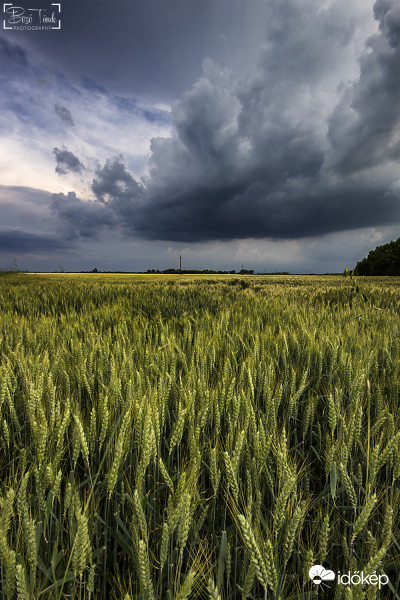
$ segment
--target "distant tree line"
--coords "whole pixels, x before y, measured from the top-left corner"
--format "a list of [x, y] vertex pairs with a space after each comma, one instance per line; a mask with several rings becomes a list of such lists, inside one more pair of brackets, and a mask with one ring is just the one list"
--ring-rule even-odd
[[219, 270], [203, 269], [199, 270], [193, 269], [183, 269], [169, 268], [164, 270], [154, 269], [148, 269], [147, 273], [173, 274], [227, 274], [245, 274], [254, 275], [254, 269], [246, 269], [242, 268], [241, 270], [237, 272], [234, 270]]
[[[237, 272], [234, 270], [227, 271], [219, 270], [215, 270], [205, 269], [201, 270], [189, 269], [181, 269], [183, 270], [172, 268], [163, 270], [155, 269], [147, 269], [147, 273], [173, 274], [180, 274], [178, 273], [187, 274], [234, 274]], [[250, 273], [254, 273], [253, 269]]]
[[400, 275], [400, 237], [396, 241], [392, 241], [386, 244], [377, 247], [373, 250], [369, 252], [368, 256], [357, 263], [355, 270], [355, 275], [377, 276], [381, 275], [384, 276], [386, 275], [391, 276]]

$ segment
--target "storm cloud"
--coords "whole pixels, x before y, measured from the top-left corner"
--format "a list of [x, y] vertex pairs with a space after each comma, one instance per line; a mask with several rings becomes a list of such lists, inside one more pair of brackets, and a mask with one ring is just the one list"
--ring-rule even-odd
[[339, 172], [345, 174], [380, 165], [387, 161], [399, 161], [400, 155], [400, 5], [393, 0], [377, 0], [374, 6], [375, 17], [379, 22], [380, 33], [368, 39], [366, 51], [360, 59], [360, 78], [343, 93], [343, 97], [330, 118], [329, 129], [329, 137], [337, 153], [337, 168]]
[[[360, 59], [360, 69], [351, 83], [344, 84], [339, 77], [341, 55], [353, 42], [356, 31], [355, 23], [340, 3], [319, 7], [318, 1], [277, 0], [270, 3], [270, 17], [265, 44], [260, 48], [257, 73], [251, 78], [242, 78], [210, 59], [203, 61], [203, 74], [171, 109], [172, 136], [152, 138], [148, 177], [140, 183], [127, 171], [121, 157], [110, 160], [98, 170], [92, 187], [96, 200], [90, 203], [74, 201], [74, 212], [69, 215], [70, 226], [79, 231], [82, 226], [81, 212], [93, 211], [92, 227], [103, 226], [105, 211], [98, 206], [106, 203], [110, 226], [143, 238], [186, 242], [251, 238], [294, 239], [378, 225], [383, 226], [400, 220], [399, 192], [394, 184], [398, 176], [391, 169], [391, 162], [400, 156], [400, 75], [399, 10], [394, 0], [377, 0], [373, 13], [379, 24], [379, 32], [368, 40]], [[381, 176], [374, 178], [369, 169], [381, 168]], [[339, 88], [332, 87], [332, 76]]]
[[121, 161], [123, 157], [118, 157], [113, 160], [108, 160], [104, 167], [98, 167], [96, 171], [96, 177], [93, 181], [92, 185], [92, 189], [98, 201], [103, 203], [109, 201], [111, 202], [115, 210], [123, 210], [123, 205], [126, 201], [130, 202], [133, 198], [137, 202], [143, 194], [143, 186], [137, 183]]
[[118, 222], [116, 211], [112, 210], [111, 207], [104, 203], [83, 201], [76, 196], [75, 192], [69, 192], [68, 194], [60, 193], [53, 195], [51, 206], [53, 213], [57, 215], [59, 219], [59, 227], [60, 233], [64, 239], [71, 240], [80, 236], [87, 239], [92, 238], [98, 235], [103, 227], [114, 228]]
[[67, 174], [68, 172], [77, 173], [82, 173], [84, 167], [80, 160], [70, 151], [69, 152], [64, 145], [60, 151], [56, 146], [53, 150], [57, 164], [55, 170], [58, 174], [63, 175]]

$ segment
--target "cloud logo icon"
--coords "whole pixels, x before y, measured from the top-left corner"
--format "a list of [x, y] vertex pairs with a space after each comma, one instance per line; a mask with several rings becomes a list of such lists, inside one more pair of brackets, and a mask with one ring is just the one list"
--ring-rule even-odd
[[335, 577], [335, 573], [331, 570], [326, 569], [321, 565], [315, 565], [310, 568], [309, 572], [309, 576], [315, 585], [323, 587], [329, 587], [326, 582], [334, 581]]

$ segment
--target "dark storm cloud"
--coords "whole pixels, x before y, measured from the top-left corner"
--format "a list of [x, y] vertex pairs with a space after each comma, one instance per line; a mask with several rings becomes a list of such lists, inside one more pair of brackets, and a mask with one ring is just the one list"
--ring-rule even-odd
[[136, 231], [145, 238], [186, 242], [203, 242], [211, 240], [222, 240], [254, 238], [289, 239], [296, 239], [376, 225], [387, 225], [400, 218], [399, 198], [381, 189], [359, 189], [352, 185], [315, 188], [307, 181], [303, 195], [297, 190], [282, 189], [274, 193], [269, 193], [268, 189], [260, 182], [246, 187], [243, 192], [236, 193], [232, 188], [213, 190], [202, 188], [191, 190], [189, 196], [175, 197], [173, 202], [168, 205], [161, 203], [150, 212], [138, 211], [132, 215], [132, 222], [136, 224]]
[[143, 186], [137, 183], [121, 161], [123, 157], [119, 157], [112, 160], [108, 160], [103, 168], [98, 167], [96, 171], [96, 179], [93, 180], [92, 189], [98, 201], [104, 203], [109, 200], [113, 205], [117, 207], [122, 211], [123, 206], [126, 201], [130, 202], [132, 199], [139, 200], [143, 193]]
[[360, 63], [360, 77], [353, 87], [347, 90], [330, 120], [329, 136], [338, 154], [337, 168], [342, 173], [349, 173], [379, 165], [386, 161], [398, 161], [400, 157], [400, 138], [399, 134], [400, 120], [400, 4], [394, 0], [378, 0], [374, 6], [374, 13], [379, 22], [380, 33], [368, 40], [368, 51], [362, 57]]
[[77, 157], [64, 146], [63, 146], [61, 151], [56, 146], [53, 150], [57, 164], [55, 170], [58, 174], [63, 175], [69, 172], [77, 173], [81, 173], [84, 169], [83, 165]]
[[24, 254], [41, 251], [46, 252], [55, 252], [64, 250], [68, 247], [64, 241], [48, 235], [23, 231], [18, 229], [2, 230], [0, 228], [0, 252], [7, 252]]
[[352, 43], [355, 27], [346, 4], [336, 3], [322, 9], [316, 0], [272, 0], [268, 5], [269, 17], [266, 42], [260, 50], [257, 74], [243, 78], [209, 59], [203, 62], [203, 74], [173, 107], [171, 113], [172, 133], [169, 138], [153, 138], [148, 176], [141, 184], [133, 178], [120, 158], [109, 161], [97, 171], [92, 187], [96, 200], [90, 203], [60, 195], [55, 196], [54, 209], [68, 224], [70, 235], [93, 236], [106, 225], [128, 234], [151, 239], [191, 242], [243, 238], [295, 239], [370, 226], [386, 225], [400, 220], [399, 198], [393, 190], [394, 174], [374, 178], [364, 169], [386, 166], [398, 156], [400, 142], [395, 131], [400, 113], [398, 13], [394, 0], [378, 0], [375, 5], [375, 18], [379, 20], [380, 32], [369, 40], [367, 51], [361, 56], [359, 77], [353, 85], [342, 85], [338, 93], [331, 81], [331, 74], [340, 82], [336, 69], [340, 69], [346, 46]]
[[91, 202], [81, 200], [74, 192], [54, 194], [51, 206], [53, 212], [58, 216], [62, 229], [62, 235], [69, 239], [79, 236], [86, 238], [96, 237], [103, 228], [116, 228], [132, 230], [132, 223], [136, 211], [141, 210], [141, 206], [144, 199], [144, 187], [134, 179], [121, 161], [121, 156], [107, 161], [103, 168], [98, 167], [96, 171], [96, 177], [93, 181], [92, 188], [97, 200]]
[[79, 236], [88, 239], [97, 236], [102, 228], [106, 227], [115, 228], [118, 223], [118, 216], [112, 208], [105, 203], [101, 202], [90, 202], [79, 199], [73, 191], [67, 194], [59, 193], [53, 195], [51, 210], [59, 217], [60, 231], [63, 238], [70, 240]]
[[70, 126], [74, 126], [74, 122], [72, 116], [72, 115], [69, 109], [63, 106], [56, 104], [54, 107], [55, 112], [60, 118], [64, 123], [65, 125]]

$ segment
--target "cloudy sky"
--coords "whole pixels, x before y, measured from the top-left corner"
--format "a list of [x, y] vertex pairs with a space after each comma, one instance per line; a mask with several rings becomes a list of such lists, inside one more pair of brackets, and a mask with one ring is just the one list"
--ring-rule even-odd
[[[7, 267], [15, 257], [20, 267], [31, 270], [140, 270], [177, 267], [181, 253], [184, 268], [254, 269], [258, 271], [335, 272], [356, 264], [370, 249], [400, 236], [400, 6], [396, 0], [63, 0], [60, 11], [47, 0], [24, 0], [3, 10], [0, 37], [0, 267]], [[61, 17], [61, 29], [31, 29], [39, 23], [38, 5], [43, 15]], [[22, 10], [33, 19], [25, 26], [21, 18]]]

